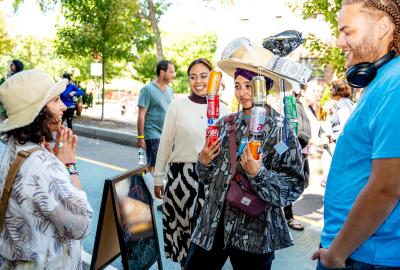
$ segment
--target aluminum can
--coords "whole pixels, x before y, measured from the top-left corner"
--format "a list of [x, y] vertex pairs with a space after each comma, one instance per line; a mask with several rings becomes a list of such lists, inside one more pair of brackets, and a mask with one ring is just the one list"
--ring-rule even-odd
[[265, 124], [266, 114], [266, 110], [264, 107], [258, 106], [256, 106], [252, 108], [252, 111], [250, 123], [250, 128], [249, 130], [251, 134], [256, 135], [261, 133], [264, 128]]
[[208, 126], [206, 130], [206, 139], [207, 141], [209, 137], [211, 137], [210, 141], [208, 145], [209, 146], [211, 145], [218, 139], [219, 135], [219, 127], [214, 125], [210, 126]]
[[266, 87], [266, 82], [264, 77], [262, 76], [254, 76], [252, 79], [251, 84], [252, 82], [252, 87], [253, 101], [255, 105], [261, 105], [266, 104], [267, 100]]
[[259, 154], [261, 153], [262, 149], [262, 142], [258, 140], [250, 140], [249, 143], [249, 149], [253, 158], [256, 160], [260, 159], [259, 158]]
[[220, 85], [222, 77], [222, 72], [216, 71], [212, 70], [214, 71], [211, 71], [209, 79], [207, 86], [207, 94], [210, 95], [217, 95]]
[[207, 118], [212, 119], [218, 119], [220, 114], [220, 109], [219, 96], [217, 95], [208, 95], [207, 98]]

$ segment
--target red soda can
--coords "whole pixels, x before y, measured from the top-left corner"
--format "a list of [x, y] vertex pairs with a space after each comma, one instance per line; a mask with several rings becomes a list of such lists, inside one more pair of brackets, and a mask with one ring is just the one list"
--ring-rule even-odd
[[207, 118], [212, 119], [218, 119], [220, 114], [220, 110], [219, 97], [218, 95], [208, 95], [207, 98]]
[[207, 141], [210, 136], [211, 138], [209, 142], [208, 146], [212, 145], [218, 138], [219, 136], [219, 127], [214, 125], [211, 125], [207, 127], [206, 132], [206, 139]]
[[210, 95], [217, 95], [220, 85], [222, 77], [222, 72], [212, 70], [210, 74], [208, 83], [207, 88], [207, 94]]

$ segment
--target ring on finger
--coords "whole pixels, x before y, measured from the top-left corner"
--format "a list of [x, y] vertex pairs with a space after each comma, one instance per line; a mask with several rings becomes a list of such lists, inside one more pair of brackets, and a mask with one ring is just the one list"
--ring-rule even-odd
[[63, 142], [59, 142], [57, 145], [58, 148], [62, 148], [63, 146]]

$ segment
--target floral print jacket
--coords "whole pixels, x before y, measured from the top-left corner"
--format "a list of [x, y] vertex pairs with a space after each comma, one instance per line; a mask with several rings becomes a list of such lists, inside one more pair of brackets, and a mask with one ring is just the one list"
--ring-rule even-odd
[[[0, 233], [0, 269], [82, 269], [81, 261], [82, 243], [81, 239], [85, 238], [89, 233], [89, 226], [92, 216], [92, 210], [87, 200], [85, 192], [77, 189], [72, 183], [64, 164], [51, 153], [44, 148], [35, 152], [25, 160], [15, 178], [9, 200], [3, 229]], [[16, 156], [17, 152], [21, 150], [28, 150], [39, 145], [32, 143], [21, 145], [14, 142], [13, 138], [9, 138], [0, 165], [0, 195], [3, 190], [6, 177], [9, 169]]]
[[[287, 124], [287, 145], [289, 149], [280, 155], [273, 147], [278, 143], [279, 125], [277, 120], [278, 114], [271, 109], [271, 113], [266, 118], [265, 128], [262, 133], [263, 162], [258, 174], [253, 177], [247, 175], [253, 188], [261, 199], [267, 202], [267, 207], [259, 217], [248, 216], [236, 208], [230, 206], [225, 199], [231, 177], [228, 132], [229, 123], [221, 119], [216, 124], [220, 126], [221, 152], [210, 165], [205, 166], [197, 162], [197, 168], [200, 181], [209, 184], [209, 193], [205, 200], [203, 208], [197, 222], [197, 226], [192, 236], [192, 242], [207, 250], [212, 248], [217, 227], [222, 215], [224, 224], [224, 239], [225, 245], [230, 245], [241, 250], [258, 254], [270, 252], [293, 245], [293, 240], [290, 234], [282, 209], [296, 200], [301, 194], [306, 186], [302, 168], [302, 161], [300, 145], [292, 129]], [[236, 134], [236, 145], [240, 144], [241, 138], [247, 134], [247, 124], [244, 118], [243, 112], [239, 112], [235, 114]], [[238, 161], [238, 172], [246, 174]]]

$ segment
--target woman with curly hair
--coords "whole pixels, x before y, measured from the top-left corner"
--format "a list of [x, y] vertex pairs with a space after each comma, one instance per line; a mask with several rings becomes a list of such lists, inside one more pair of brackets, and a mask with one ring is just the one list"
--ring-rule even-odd
[[[62, 113], [66, 108], [60, 99], [59, 94], [66, 88], [67, 80], [55, 84], [49, 75], [39, 70], [27, 70], [14, 75], [0, 86], [0, 104], [4, 108], [0, 128], [1, 137], [6, 146], [0, 165], [0, 194], [2, 198], [1, 210], [5, 211], [4, 220], [0, 219], [0, 269], [82, 269], [81, 259], [82, 241], [89, 233], [88, 227], [91, 221], [92, 211], [84, 191], [82, 191], [79, 176], [75, 166], [76, 158], [77, 138], [70, 129], [64, 128], [61, 124]], [[32, 152], [17, 171], [16, 175], [11, 184], [11, 192], [7, 203], [3, 204], [3, 198], [7, 191], [5, 186], [9, 179], [7, 179], [15, 160], [21, 155], [30, 151]], [[56, 130], [55, 146], [51, 148], [52, 134]]]

